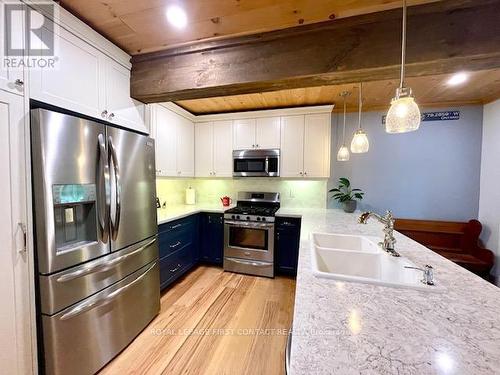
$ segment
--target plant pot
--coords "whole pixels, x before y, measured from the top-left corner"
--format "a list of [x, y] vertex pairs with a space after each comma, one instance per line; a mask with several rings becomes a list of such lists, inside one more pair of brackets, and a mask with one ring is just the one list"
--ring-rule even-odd
[[349, 200], [351, 201], [347, 201], [343, 202], [343, 208], [344, 212], [349, 213], [354, 213], [357, 207], [357, 201], [355, 200]]

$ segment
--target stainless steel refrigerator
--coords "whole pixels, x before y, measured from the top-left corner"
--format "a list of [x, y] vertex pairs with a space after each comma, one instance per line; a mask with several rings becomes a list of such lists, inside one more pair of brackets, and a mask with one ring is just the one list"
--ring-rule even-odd
[[146, 136], [77, 117], [43, 109], [32, 109], [31, 114], [31, 137], [37, 276], [39, 337], [41, 370], [49, 374], [94, 374], [131, 342], [159, 311], [159, 279], [155, 177], [154, 140]]

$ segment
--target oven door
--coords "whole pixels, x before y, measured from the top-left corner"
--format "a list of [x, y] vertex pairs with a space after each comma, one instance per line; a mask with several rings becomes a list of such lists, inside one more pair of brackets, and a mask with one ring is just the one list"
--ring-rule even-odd
[[279, 158], [280, 150], [238, 150], [233, 152], [233, 176], [238, 177], [257, 177], [261, 176], [270, 177], [279, 177]]
[[273, 262], [274, 258], [274, 224], [247, 222], [239, 222], [226, 220], [224, 226], [224, 256], [227, 257], [254, 260], [269, 262]]

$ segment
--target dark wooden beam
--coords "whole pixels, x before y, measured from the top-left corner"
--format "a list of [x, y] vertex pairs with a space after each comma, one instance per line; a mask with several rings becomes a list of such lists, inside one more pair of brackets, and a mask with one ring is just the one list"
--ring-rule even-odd
[[[216, 41], [202, 42], [154, 53], [134, 56], [132, 60], [131, 94], [134, 98], [147, 103], [271, 91], [285, 89], [398, 78], [400, 63], [401, 23], [402, 10], [392, 10], [277, 31]], [[447, 0], [408, 8], [407, 76], [418, 76], [448, 73], [460, 70], [480, 70], [500, 67], [500, 0]]]

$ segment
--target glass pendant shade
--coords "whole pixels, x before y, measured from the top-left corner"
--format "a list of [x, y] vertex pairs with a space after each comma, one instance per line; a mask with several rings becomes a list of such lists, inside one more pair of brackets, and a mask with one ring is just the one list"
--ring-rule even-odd
[[421, 114], [418, 106], [410, 95], [406, 97], [397, 97], [392, 100], [391, 105], [386, 118], [386, 133], [404, 133], [414, 131], [419, 128], [421, 120]]
[[350, 156], [348, 148], [344, 145], [342, 145], [338, 152], [337, 156], [337, 160], [340, 161], [349, 161]]
[[369, 148], [369, 141], [367, 135], [365, 131], [361, 129], [358, 129], [354, 134], [353, 138], [351, 142], [351, 152], [356, 153], [364, 153], [368, 152]]

